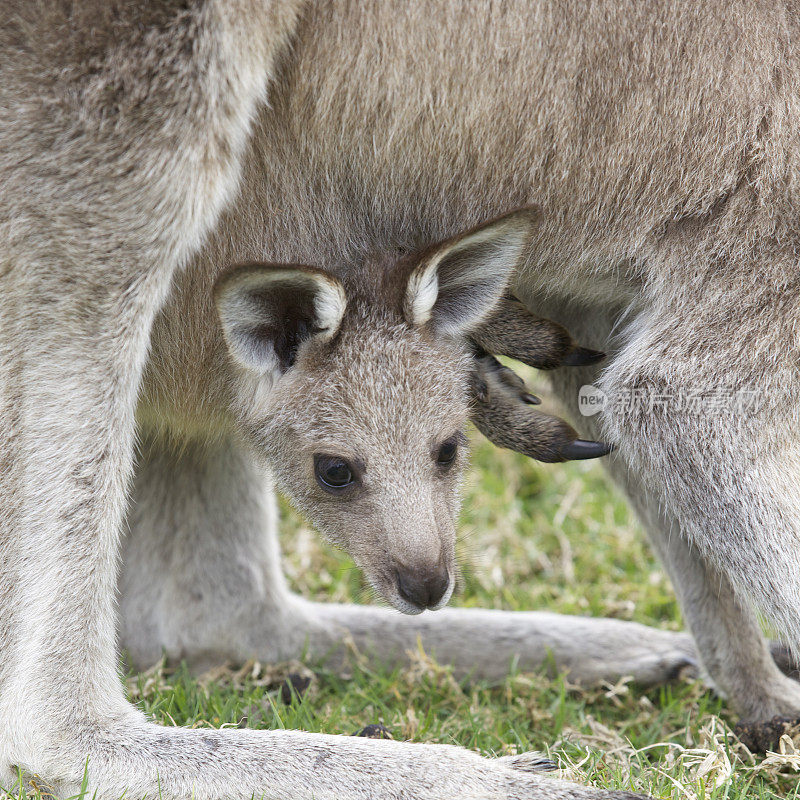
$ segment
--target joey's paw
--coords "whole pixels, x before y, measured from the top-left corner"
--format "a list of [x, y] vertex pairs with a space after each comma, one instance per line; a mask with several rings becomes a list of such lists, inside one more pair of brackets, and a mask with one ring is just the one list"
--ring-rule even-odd
[[514, 296], [508, 295], [501, 299], [492, 314], [471, 337], [482, 350], [510, 357], [536, 368], [548, 370], [563, 366], [584, 366], [596, 363], [604, 358], [605, 354], [600, 351], [577, 345], [564, 327], [557, 323], [534, 315]]
[[769, 720], [751, 723], [738, 722], [734, 728], [734, 732], [738, 739], [743, 744], [754, 754], [762, 754], [768, 751], [777, 751], [780, 740], [783, 736], [789, 736], [796, 746], [800, 746], [800, 718], [794, 718], [775, 716]]
[[478, 349], [473, 355], [472, 394], [472, 420], [481, 433], [497, 446], [511, 449], [543, 462], [556, 462], [600, 457], [609, 453], [611, 448], [603, 443], [579, 439], [576, 431], [562, 419], [533, 410], [531, 406], [540, 402], [528, 390], [521, 378], [490, 354]]

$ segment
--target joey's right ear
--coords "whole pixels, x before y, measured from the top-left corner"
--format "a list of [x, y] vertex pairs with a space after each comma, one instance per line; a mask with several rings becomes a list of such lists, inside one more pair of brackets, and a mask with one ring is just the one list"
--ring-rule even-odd
[[538, 209], [531, 207], [514, 211], [437, 245], [421, 255], [419, 262], [410, 274], [404, 299], [404, 314], [409, 324], [419, 327], [428, 325], [441, 334], [462, 335], [476, 329], [500, 300], [514, 271], [517, 267], [539, 218]]
[[346, 307], [346, 297], [341, 283], [334, 277], [317, 268], [297, 265], [247, 264], [231, 268], [215, 283], [214, 296], [226, 342], [232, 357], [242, 366], [255, 372], [284, 371], [293, 365], [300, 345], [313, 338], [322, 341], [332, 338], [338, 330]]

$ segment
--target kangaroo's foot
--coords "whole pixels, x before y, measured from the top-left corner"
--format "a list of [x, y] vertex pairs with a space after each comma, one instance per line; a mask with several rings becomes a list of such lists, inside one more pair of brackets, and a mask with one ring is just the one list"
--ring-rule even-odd
[[515, 297], [507, 295], [498, 304], [481, 328], [472, 334], [472, 338], [481, 349], [499, 355], [507, 356], [539, 369], [552, 369], [562, 366], [586, 366], [600, 361], [606, 356], [603, 352], [579, 346], [564, 326], [554, 322], [534, 315]]
[[760, 722], [748, 723], [740, 722], [735, 726], [734, 731], [739, 740], [743, 744], [755, 755], [777, 750], [782, 736], [789, 736], [796, 745], [800, 745], [800, 718], [791, 718], [776, 716], [768, 720]]
[[611, 448], [601, 442], [580, 440], [575, 429], [559, 418], [539, 412], [531, 408], [540, 402], [526, 387], [523, 380], [510, 369], [502, 365], [492, 354], [509, 356], [536, 368], [548, 370], [563, 366], [579, 367], [597, 363], [606, 356], [603, 352], [579, 346], [561, 324], [534, 315], [515, 297], [508, 295], [502, 299], [484, 324], [471, 335], [474, 344], [472, 384], [473, 403], [472, 420], [484, 436], [498, 446], [515, 450], [543, 462], [556, 462], [600, 457], [609, 453]]
[[130, 717], [115, 724], [83, 725], [71, 731], [71, 736], [56, 739], [60, 746], [51, 748], [37, 773], [60, 796], [77, 793], [85, 773], [90, 791], [103, 800], [130, 797], [158, 796], [171, 800], [179, 798], [239, 798], [249, 800], [254, 796], [284, 797], [299, 800], [398, 800], [412, 797], [416, 800], [438, 800], [455, 796], [469, 800], [639, 800], [644, 797], [627, 792], [591, 789], [540, 774], [551, 766], [536, 753], [493, 759], [450, 745], [432, 745], [290, 731], [208, 730], [163, 727]]
[[476, 349], [473, 358], [472, 387], [473, 401], [471, 419], [481, 433], [497, 446], [511, 449], [542, 462], [556, 462], [600, 457], [609, 453], [611, 448], [602, 442], [581, 440], [573, 427], [560, 418], [537, 411], [532, 407], [541, 402], [529, 392], [524, 382], [514, 371], [500, 363], [492, 354]]

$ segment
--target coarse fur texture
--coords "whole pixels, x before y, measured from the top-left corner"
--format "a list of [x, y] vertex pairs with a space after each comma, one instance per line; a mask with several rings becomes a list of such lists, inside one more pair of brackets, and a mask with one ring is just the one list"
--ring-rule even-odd
[[[77, 792], [88, 756], [90, 789], [100, 796], [362, 798], [435, 797], [622, 798], [529, 773], [536, 759], [486, 760], [461, 749], [286, 732], [206, 731], [155, 727], [125, 701], [116, 671], [114, 591], [128, 483], [134, 472], [136, 413], [142, 434], [121, 575], [121, 635], [134, 656], [272, 656], [337, 645], [344, 631], [399, 652], [420, 632], [440, 657], [488, 675], [515, 653], [525, 665], [539, 664], [547, 647], [580, 678], [627, 674], [659, 680], [692, 655], [687, 638], [611, 621], [453, 610], [402, 618], [382, 609], [312, 605], [289, 596], [279, 574], [269, 497], [240, 426], [242, 410], [265, 400], [258, 380], [247, 394], [216, 319], [211, 289], [226, 265], [243, 261], [312, 264], [338, 275], [357, 275], [366, 263], [392, 263], [511, 208], [537, 203], [543, 214], [516, 274], [514, 291], [527, 308], [558, 321], [610, 355], [600, 383], [612, 403], [595, 421], [617, 447], [611, 470], [629, 491], [671, 573], [707, 670], [747, 720], [800, 714], [800, 687], [777, 672], [750, 603], [770, 614], [790, 643], [800, 642], [797, 460], [797, 272], [800, 109], [797, 7], [777, 0], [699, 4], [623, 1], [416, 4], [244, 0], [106, 4], [7, 0], [0, 40], [1, 161], [0, 514], [0, 781], [12, 782], [15, 766], [41, 775], [63, 794]], [[757, 392], [762, 402], [747, 415], [678, 412], [670, 403], [616, 405], [631, 391], [662, 398], [699, 394], [720, 387]], [[578, 383], [597, 375], [587, 369], [554, 373], [566, 401], [574, 405]], [[476, 639], [492, 661], [475, 664]]]

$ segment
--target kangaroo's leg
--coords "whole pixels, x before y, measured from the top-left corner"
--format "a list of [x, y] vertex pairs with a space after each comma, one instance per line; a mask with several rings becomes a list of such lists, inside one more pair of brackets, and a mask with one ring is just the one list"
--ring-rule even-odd
[[[124, 699], [116, 664], [114, 602], [119, 529], [132, 462], [135, 403], [153, 318], [168, 290], [173, 271], [199, 243], [235, 186], [239, 159], [257, 101], [263, 96], [274, 50], [283, 39], [292, 15], [261, 4], [206, 2], [181, 10], [182, 4], [126, 4], [108, 15], [68, 4], [40, 6], [20, 3], [5, 9], [1, 37], [0, 91], [3, 190], [0, 194], [0, 566], [0, 779], [6, 784], [16, 764], [74, 788], [79, 784], [86, 755], [93, 755], [92, 776], [108, 768], [96, 784], [119, 794], [125, 785], [105, 757], [115, 731], [135, 746], [127, 731], [143, 723]], [[135, 783], [154, 771], [144, 767]]]
[[[800, 710], [800, 685], [784, 676], [775, 664], [750, 603], [750, 586], [771, 569], [759, 559], [750, 564], [751, 577], [730, 570], [723, 549], [740, 547], [725, 526], [732, 523], [731, 513], [738, 515], [736, 530], [751, 540], [767, 521], [751, 517], [778, 500], [768, 478], [769, 470], [753, 474], [743, 453], [751, 452], [774, 420], [758, 418], [736, 422], [722, 417], [700, 417], [691, 421], [671, 421], [668, 414], [644, 409], [639, 417], [612, 425], [619, 447], [605, 462], [610, 472], [631, 498], [671, 578], [704, 665], [713, 680], [745, 720], [764, 720], [776, 715], [796, 716]], [[545, 309], [589, 343], [609, 351], [605, 383], [609, 388], [621, 379], [622, 364], [611, 333], [616, 316], [613, 311], [553, 307]], [[599, 367], [552, 372], [552, 384], [583, 435], [603, 436], [602, 415], [583, 417], [579, 412], [579, 388], [584, 384], [599, 384]], [[701, 374], [697, 380], [724, 383], [737, 372], [736, 353], [725, 354], [716, 342], [707, 354], [708, 378]], [[641, 368], [669, 370], [671, 355], [666, 350], [657, 357], [646, 349], [654, 345], [636, 340], [627, 347], [640, 347]], [[717, 485], [717, 474], [722, 467], [732, 483], [741, 485], [741, 498]], [[691, 333], [673, 321], [673, 331], [694, 337], [698, 348], [710, 337], [702, 329]], [[676, 384], [677, 373], [671, 375], [664, 398], [691, 389]], [[649, 453], [646, 473], [635, 454]], [[628, 370], [634, 368], [630, 349], [623, 356]], [[768, 549], [773, 534], [766, 530], [763, 547]], [[795, 534], [783, 527], [789, 548]], [[703, 526], [702, 548], [695, 532]], [[694, 498], [694, 512], [687, 508], [687, 499]], [[778, 509], [772, 508], [773, 520], [782, 518]], [[676, 499], [667, 489], [685, 495]], [[686, 482], [680, 488], [677, 482], [681, 475]], [[764, 454], [765, 468], [772, 457]], [[779, 498], [789, 502], [791, 493]], [[724, 489], [725, 500], [717, 493]]]
[[443, 663], [453, 664], [459, 673], [494, 679], [506, 674], [513, 661], [523, 668], [534, 668], [553, 659], [557, 668], [569, 670], [572, 679], [586, 682], [613, 681], [630, 674], [643, 683], [663, 682], [692, 663], [693, 647], [688, 635], [655, 630], [634, 623], [542, 613], [505, 612], [473, 609], [446, 609], [413, 617], [380, 607], [313, 603], [289, 593], [280, 571], [268, 482], [253, 465], [248, 453], [230, 441], [210, 447], [186, 447], [175, 453], [153, 441], [142, 449], [125, 549], [121, 602], [123, 643], [139, 666], [151, 664], [165, 649], [171, 657], [184, 658], [199, 665], [233, 659], [283, 660], [297, 657], [308, 647], [312, 655], [340, 657], [347, 641], [387, 662], [402, 662], [418, 640]]
[[280, 567], [274, 498], [270, 477], [257, 467], [247, 450], [228, 437], [214, 443], [171, 446], [159, 438], [145, 437], [140, 447], [125, 540], [120, 584], [121, 644], [138, 668], [150, 667], [165, 651], [170, 658], [187, 660], [194, 668], [257, 657], [270, 661], [286, 660], [299, 656], [305, 639], [293, 621], [293, 602]]

